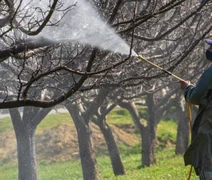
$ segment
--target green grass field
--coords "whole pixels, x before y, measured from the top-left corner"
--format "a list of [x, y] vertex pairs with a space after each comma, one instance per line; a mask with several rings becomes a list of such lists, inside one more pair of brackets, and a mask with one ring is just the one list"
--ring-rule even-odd
[[[174, 156], [174, 146], [169, 146], [171, 147], [165, 149], [161, 148], [157, 148], [157, 164], [147, 168], [139, 168], [141, 164], [140, 145], [136, 145], [130, 148], [122, 144], [123, 145], [119, 145], [122, 159], [126, 171], [126, 175], [118, 176], [114, 176], [110, 163], [110, 160], [106, 152], [97, 154], [97, 159], [100, 178], [102, 180], [186, 180], [188, 176], [190, 167], [184, 167], [182, 155], [180, 156]], [[79, 159], [75, 159], [70, 161], [64, 162], [58, 162], [50, 163], [46, 160], [40, 160], [38, 163], [38, 180], [78, 180], [83, 179], [82, 176], [80, 161]], [[177, 125], [174, 121], [170, 120], [168, 121], [162, 121], [158, 126], [157, 136], [164, 140], [169, 139], [173, 141], [176, 139], [176, 131]], [[54, 114], [46, 117], [44, 121], [38, 127], [37, 131], [42, 131], [51, 127], [57, 126], [61, 123], [73, 123], [68, 114]], [[17, 161], [11, 162], [0, 162], [0, 180], [17, 180]], [[116, 110], [109, 116], [108, 122], [111, 124], [128, 124], [132, 123], [129, 115], [127, 111], [118, 109], [114, 109]], [[11, 122], [9, 118], [0, 119], [0, 134], [8, 131], [12, 130], [12, 126]], [[198, 179], [193, 171], [191, 180], [196, 180]]]
[[[106, 156], [102, 156], [97, 158], [100, 176], [100, 180], [162, 180], [186, 180], [188, 176], [190, 168], [183, 165], [183, 161], [182, 156], [174, 156], [173, 149], [161, 151], [157, 153], [157, 164], [147, 168], [139, 168], [140, 164], [140, 154], [138, 153], [127, 154], [123, 153], [122, 158], [126, 171], [126, 175], [120, 176], [114, 176], [111, 167], [109, 158]], [[39, 162], [38, 167], [38, 174], [39, 180], [78, 180], [82, 179], [81, 167], [79, 159], [73, 161], [63, 162], [49, 163], [45, 161]], [[16, 163], [10, 163], [8, 164], [4, 164], [0, 166], [0, 179], [5, 180], [13, 180], [17, 179], [17, 168]], [[193, 172], [191, 180], [196, 180], [198, 179]]]

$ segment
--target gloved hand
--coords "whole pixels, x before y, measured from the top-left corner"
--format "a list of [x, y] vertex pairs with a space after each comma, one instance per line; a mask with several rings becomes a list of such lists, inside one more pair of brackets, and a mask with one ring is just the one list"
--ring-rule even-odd
[[184, 89], [191, 84], [190, 81], [179, 81], [181, 88], [182, 89]]

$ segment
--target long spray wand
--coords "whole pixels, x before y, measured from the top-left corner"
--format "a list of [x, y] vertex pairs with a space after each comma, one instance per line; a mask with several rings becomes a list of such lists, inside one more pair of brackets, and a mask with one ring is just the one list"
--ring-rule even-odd
[[[170, 75], [176, 79], [180, 81], [185, 81], [185, 80], [170, 72], [157, 65], [146, 59], [140, 55], [137, 55], [137, 57], [141, 60], [142, 60], [155, 67], [161, 70], [169, 75]], [[191, 133], [192, 131], [192, 118], [191, 111], [191, 107], [189, 103], [187, 103], [188, 118], [189, 120], [190, 130], [190, 134], [193, 134]], [[190, 180], [192, 171], [192, 165], [189, 172], [189, 175], [187, 179], [188, 180]]]
[[176, 79], [180, 81], [186, 81], [176, 75], [168, 71], [157, 65], [146, 59], [140, 55], [137, 55], [137, 56], [139, 59], [144, 61], [159, 69], [168, 74], [169, 75], [170, 75]]
[[[161, 70], [169, 75], [170, 75], [179, 81], [185, 81], [185, 80], [170, 72], [157, 65], [146, 59], [140, 55], [137, 55], [137, 56], [140, 60], [144, 61], [153, 66]], [[188, 104], [187, 108], [188, 112], [188, 115], [190, 127], [190, 132], [192, 132], [192, 121], [191, 108], [189, 103], [186, 104]]]

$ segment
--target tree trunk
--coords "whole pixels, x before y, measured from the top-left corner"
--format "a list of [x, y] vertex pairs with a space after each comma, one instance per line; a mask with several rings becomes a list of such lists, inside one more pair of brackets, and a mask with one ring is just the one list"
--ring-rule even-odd
[[154, 102], [154, 97], [151, 93], [147, 95], [147, 99], [148, 111], [147, 125], [145, 128], [144, 132], [142, 132], [142, 166], [146, 166], [148, 167], [152, 164], [156, 164], [155, 148], [156, 140], [156, 127], [157, 125], [155, 117]]
[[83, 175], [83, 179], [86, 180], [99, 180], [97, 164], [92, 143], [90, 136], [91, 135], [91, 131], [89, 125], [87, 124], [86, 123], [83, 118], [79, 113], [78, 108], [77, 110], [76, 106], [70, 106], [68, 105], [66, 106], [71, 115], [75, 125], [77, 131], [79, 147], [81, 163]]
[[141, 146], [142, 152], [141, 150], [142, 154], [142, 167], [148, 167], [153, 164], [156, 164], [156, 162], [155, 149], [156, 139], [154, 134], [156, 134], [156, 130], [151, 130], [151, 128], [147, 126], [143, 132], [141, 133], [143, 134], [142, 137], [142, 146], [141, 144], [142, 148]]
[[182, 103], [178, 103], [177, 106], [177, 115], [178, 121], [177, 136], [176, 145], [175, 154], [183, 154], [188, 146], [189, 140], [189, 126], [188, 117], [186, 115], [187, 112], [185, 111], [183, 106]]
[[119, 105], [124, 108], [126, 108], [129, 112], [132, 118], [134, 123], [138, 130], [141, 136], [142, 142], [141, 141], [142, 166], [144, 167], [148, 167], [152, 164], [156, 164], [155, 148], [156, 140], [156, 127], [157, 125], [155, 117], [154, 103], [153, 94], [148, 94], [147, 100], [148, 108], [148, 113], [147, 126], [145, 127], [141, 124], [139, 114], [136, 108], [135, 104], [129, 101], [123, 100], [118, 101]]
[[35, 154], [36, 154], [35, 151], [34, 134], [34, 130], [27, 126], [24, 127], [24, 129], [22, 125], [21, 131], [20, 131], [16, 133], [17, 145], [18, 166], [19, 178], [19, 180], [37, 180], [37, 168]]
[[109, 126], [106, 122], [105, 119], [103, 120], [99, 120], [97, 124], [98, 125], [99, 125], [101, 132], [102, 132], [107, 145], [108, 150], [110, 157], [111, 162], [114, 174], [115, 175], [124, 175], [125, 173], [125, 169], [121, 160], [120, 154], [116, 143], [112, 132]]
[[142, 137], [141, 147], [142, 161], [142, 167], [148, 167], [151, 165], [150, 161], [151, 163], [150, 154], [151, 154], [150, 149], [150, 132], [148, 128], [146, 127], [142, 133], [143, 134]]
[[34, 138], [36, 127], [49, 112], [51, 108], [44, 109], [29, 107], [24, 107], [24, 110], [22, 118], [19, 111], [17, 108], [13, 108], [9, 109], [10, 114], [15, 132], [17, 143], [17, 148], [18, 168], [19, 180], [37, 180], [37, 169], [36, 160], [35, 143]]
[[91, 134], [90, 127], [87, 125], [83, 126], [78, 126], [77, 128], [79, 147], [80, 151], [80, 155], [83, 172], [83, 174], [84, 180], [97, 180], [99, 179], [98, 175], [96, 159], [94, 152], [92, 143], [90, 137]]

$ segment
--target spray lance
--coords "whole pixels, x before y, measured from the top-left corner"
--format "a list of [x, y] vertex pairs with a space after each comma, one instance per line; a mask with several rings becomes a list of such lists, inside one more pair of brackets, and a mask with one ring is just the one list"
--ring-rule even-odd
[[141, 56], [142, 55], [137, 55], [137, 56], [139, 59], [144, 61], [159, 69], [168, 74], [169, 75], [170, 75], [176, 79], [180, 81], [186, 81], [181, 78], [170, 72], [155, 64]]
[[[149, 64], [155, 67], [168, 74], [169, 75], [170, 75], [176, 79], [176, 80], [181, 81], [185, 81], [185, 80], [170, 72], [157, 65], [146, 59], [140, 55], [137, 55], [136, 53], [137, 58], [143, 61], [144, 61]], [[192, 118], [191, 107], [189, 103], [187, 103], [187, 109], [189, 122], [190, 128], [190, 136], [192, 133]], [[188, 180], [190, 180], [192, 171], [192, 165], [189, 172]]]
[[[161, 70], [169, 75], [170, 75], [176, 79], [176, 80], [181, 81], [185, 81], [185, 80], [170, 72], [157, 65], [146, 59], [140, 55], [137, 55], [137, 59], [138, 58], [143, 61], [144, 61], [149, 64]], [[190, 131], [192, 128], [192, 120], [191, 113], [190, 104], [188, 103], [187, 102], [188, 106], [188, 114], [190, 127]]]

